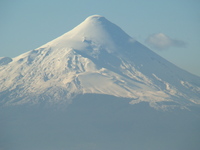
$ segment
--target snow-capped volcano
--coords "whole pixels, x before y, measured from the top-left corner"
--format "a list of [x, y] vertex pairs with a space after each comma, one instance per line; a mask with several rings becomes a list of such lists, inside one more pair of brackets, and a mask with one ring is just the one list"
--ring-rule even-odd
[[132, 104], [145, 101], [156, 107], [161, 106], [166, 106], [167, 104], [184, 106], [196, 104], [200, 104], [200, 78], [185, 71], [177, 67], [153, 52], [129, 36], [120, 28], [103, 17], [98, 15], [94, 15], [89, 17], [79, 25], [70, 31], [50, 42], [36, 49], [30, 51], [12, 59], [4, 59], [10, 61], [1, 62], [0, 71], [0, 102], [5, 105], [37, 104], [45, 102], [49, 104], [70, 103], [76, 95], [88, 93], [110, 95], [118, 97], [130, 98]]

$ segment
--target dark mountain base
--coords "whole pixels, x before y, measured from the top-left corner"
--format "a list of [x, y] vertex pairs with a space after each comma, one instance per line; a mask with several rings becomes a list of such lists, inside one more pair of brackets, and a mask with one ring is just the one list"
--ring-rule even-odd
[[200, 112], [200, 108], [191, 108], [191, 111], [178, 109], [169, 111], [159, 111], [152, 108], [146, 103], [142, 103], [134, 105], [127, 104], [131, 100], [102, 95], [88, 94], [83, 96], [80, 96], [74, 100], [72, 104], [65, 109], [45, 108], [40, 108], [37, 106], [25, 106], [1, 108], [0, 113], [0, 149], [3, 150], [123, 150], [188, 150], [200, 150]]

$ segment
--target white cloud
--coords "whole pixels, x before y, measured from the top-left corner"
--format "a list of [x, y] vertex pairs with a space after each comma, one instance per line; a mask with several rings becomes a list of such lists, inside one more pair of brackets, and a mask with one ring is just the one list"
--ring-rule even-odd
[[148, 37], [145, 41], [145, 43], [146, 43], [152, 48], [159, 50], [165, 50], [170, 48], [171, 47], [185, 47], [186, 45], [186, 43], [184, 41], [173, 39], [166, 35], [162, 33], [156, 33], [158, 34], [153, 34]]

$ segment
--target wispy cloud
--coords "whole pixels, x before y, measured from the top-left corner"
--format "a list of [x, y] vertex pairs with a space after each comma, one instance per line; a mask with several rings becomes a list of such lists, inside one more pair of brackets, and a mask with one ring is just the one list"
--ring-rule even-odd
[[148, 37], [147, 38], [145, 41], [145, 43], [149, 45], [150, 47], [155, 49], [158, 50], [166, 50], [170, 48], [171, 47], [185, 47], [186, 45], [187, 44], [183, 41], [171, 38], [168, 36], [162, 33], [156, 33], [158, 34], [153, 34]]

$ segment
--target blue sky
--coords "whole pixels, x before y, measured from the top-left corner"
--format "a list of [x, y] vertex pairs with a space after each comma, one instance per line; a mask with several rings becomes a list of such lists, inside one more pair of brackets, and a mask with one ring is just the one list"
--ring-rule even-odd
[[23, 53], [36, 48], [72, 29], [90, 15], [97, 14], [101, 15], [121, 27], [124, 31], [137, 40], [149, 47], [155, 52], [178, 66], [196, 75], [200, 76], [200, 0], [108, 0], [38, 0], [1, 0], [0, 3], [0, 57], [6, 56], [13, 57], [17, 56]]

